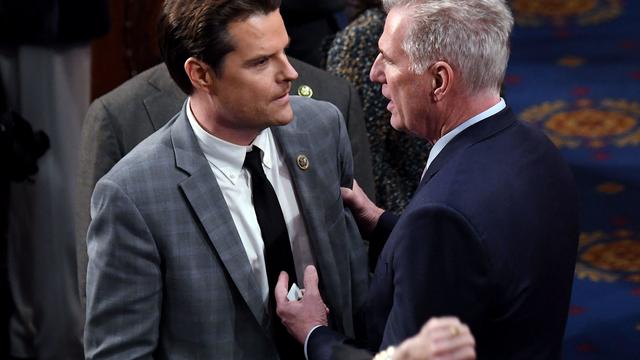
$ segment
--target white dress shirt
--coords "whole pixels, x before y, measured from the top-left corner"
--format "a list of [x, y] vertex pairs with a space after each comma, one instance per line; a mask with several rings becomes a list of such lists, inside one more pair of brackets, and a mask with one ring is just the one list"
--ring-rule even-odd
[[473, 125], [503, 110], [506, 106], [505, 100], [501, 98], [497, 104], [465, 121], [457, 127], [453, 129], [436, 141], [429, 154], [427, 162], [421, 178], [424, 176], [429, 166], [437, 156], [452, 139], [464, 130]]
[[190, 98], [187, 105], [187, 117], [221, 190], [231, 214], [251, 267], [259, 286], [263, 301], [266, 307], [269, 289], [264, 256], [264, 244], [252, 201], [251, 175], [243, 166], [247, 151], [252, 151], [252, 145], [259, 147], [263, 154], [262, 161], [263, 169], [277, 196], [282, 210], [289, 236], [298, 282], [302, 284], [304, 269], [307, 265], [314, 265], [307, 232], [293, 188], [291, 177], [286, 165], [283, 161], [269, 128], [262, 131], [249, 147], [230, 143], [214, 136], [203, 129], [196, 119], [190, 108]]

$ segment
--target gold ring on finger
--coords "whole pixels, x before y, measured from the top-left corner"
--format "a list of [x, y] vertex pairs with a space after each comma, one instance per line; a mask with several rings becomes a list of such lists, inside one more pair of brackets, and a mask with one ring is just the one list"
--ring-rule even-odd
[[451, 336], [454, 337], [458, 336], [460, 334], [460, 330], [458, 326], [454, 325], [451, 325], [449, 328]]

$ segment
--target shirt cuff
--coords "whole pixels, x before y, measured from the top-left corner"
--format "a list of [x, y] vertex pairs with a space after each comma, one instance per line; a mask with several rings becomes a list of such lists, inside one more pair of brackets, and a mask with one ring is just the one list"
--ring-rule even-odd
[[310, 337], [314, 330], [315, 330], [320, 327], [325, 326], [323, 325], [316, 325], [310, 330], [305, 339], [304, 344], [304, 353], [305, 359], [309, 360], [308, 359], [307, 350], [307, 345]]

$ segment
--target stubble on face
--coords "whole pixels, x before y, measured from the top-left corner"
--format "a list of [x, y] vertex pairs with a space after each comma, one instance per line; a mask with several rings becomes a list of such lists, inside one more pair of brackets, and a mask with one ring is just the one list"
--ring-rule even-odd
[[212, 75], [213, 82], [208, 95], [210, 107], [209, 128], [213, 134], [233, 143], [250, 143], [259, 132], [270, 126], [286, 125], [293, 120], [293, 113], [289, 99], [290, 83], [299, 76], [289, 63], [284, 51], [289, 41], [279, 10], [265, 15], [254, 15], [244, 20], [229, 23], [228, 30], [234, 49], [226, 55], [220, 72]]

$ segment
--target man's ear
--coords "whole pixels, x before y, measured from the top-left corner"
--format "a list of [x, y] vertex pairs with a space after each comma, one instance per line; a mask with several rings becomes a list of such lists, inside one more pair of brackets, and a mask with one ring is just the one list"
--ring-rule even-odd
[[451, 91], [452, 83], [454, 75], [452, 67], [447, 63], [443, 61], [437, 61], [430, 67], [428, 71], [430, 71], [432, 76], [432, 97], [434, 101], [441, 101], [447, 93]]
[[213, 81], [214, 81], [211, 70], [210, 66], [200, 60], [193, 57], [189, 57], [185, 62], [184, 69], [186, 73], [189, 78], [194, 89], [199, 89], [204, 90], [208, 92], [212, 89]]

